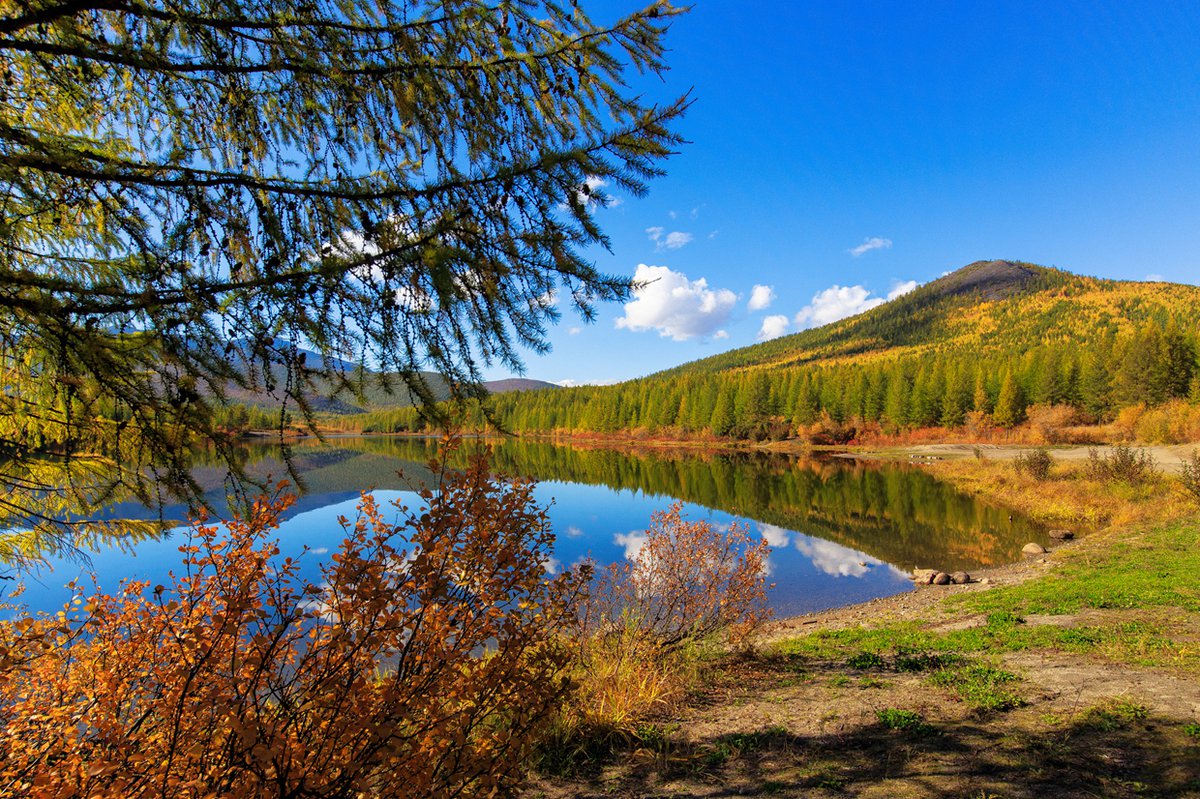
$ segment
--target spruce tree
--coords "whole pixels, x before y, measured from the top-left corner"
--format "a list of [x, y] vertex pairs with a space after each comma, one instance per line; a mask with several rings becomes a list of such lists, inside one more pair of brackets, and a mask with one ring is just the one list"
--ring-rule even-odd
[[993, 413], [993, 418], [996, 424], [1003, 427], [1012, 427], [1024, 420], [1026, 406], [1023, 392], [1012, 371], [1006, 372]]

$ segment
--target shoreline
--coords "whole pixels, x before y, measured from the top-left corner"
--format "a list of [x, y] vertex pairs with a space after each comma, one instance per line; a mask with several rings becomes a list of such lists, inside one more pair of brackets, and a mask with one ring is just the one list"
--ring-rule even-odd
[[871, 628], [899, 621], [908, 621], [924, 618], [948, 597], [961, 594], [979, 593], [996, 588], [1017, 585], [1052, 572], [1057, 564], [1057, 555], [1061, 552], [1078, 550], [1105, 536], [1103, 530], [1083, 538], [1061, 542], [1041, 555], [1028, 556], [1018, 561], [984, 568], [969, 573], [973, 581], [967, 584], [942, 586], [915, 584], [913, 589], [892, 595], [792, 616], [777, 618], [768, 621], [760, 635], [763, 644], [823, 630], [836, 630], [854, 626]]

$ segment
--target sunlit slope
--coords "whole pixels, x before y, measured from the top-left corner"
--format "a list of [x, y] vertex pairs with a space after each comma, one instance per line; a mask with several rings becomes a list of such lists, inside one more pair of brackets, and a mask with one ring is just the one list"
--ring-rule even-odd
[[1020, 262], [980, 260], [865, 313], [835, 323], [679, 366], [658, 374], [708, 373], [749, 368], [785, 369], [797, 367], [870, 362], [916, 356], [931, 351], [967, 349], [990, 355], [1022, 352], [1041, 343], [1087, 342], [1107, 334], [1129, 331], [1147, 320], [1194, 329], [1200, 325], [1200, 287], [1175, 284], [1104, 280]]

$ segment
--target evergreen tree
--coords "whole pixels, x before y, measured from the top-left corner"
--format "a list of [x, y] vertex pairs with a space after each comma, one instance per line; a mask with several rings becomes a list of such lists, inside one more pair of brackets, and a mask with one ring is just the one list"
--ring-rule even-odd
[[1006, 373], [1000, 391], [993, 414], [993, 418], [997, 425], [1004, 427], [1010, 427], [1020, 423], [1025, 417], [1026, 404], [1023, 392], [1012, 371]]
[[910, 418], [909, 414], [910, 392], [908, 381], [899, 369], [894, 369], [889, 376], [888, 391], [885, 406], [884, 415], [885, 419], [893, 429], [902, 429], [908, 426]]

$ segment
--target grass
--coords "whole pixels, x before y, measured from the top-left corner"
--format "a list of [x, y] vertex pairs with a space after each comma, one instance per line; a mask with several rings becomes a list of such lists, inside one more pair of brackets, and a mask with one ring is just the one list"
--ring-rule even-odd
[[922, 716], [916, 711], [892, 708], [884, 708], [876, 712], [877, 719], [881, 725], [887, 729], [924, 735], [934, 733], [934, 728], [926, 722]]
[[1137, 722], [1145, 721], [1149, 716], [1149, 711], [1145, 706], [1125, 699], [1112, 699], [1088, 709], [1082, 716], [1082, 725], [1104, 732], [1111, 732], [1126, 729]]
[[959, 459], [932, 462], [923, 468], [931, 474], [953, 483], [965, 492], [982, 496], [1005, 506], [1017, 509], [1036, 521], [1054, 526], [1071, 526], [1094, 530], [1103, 527], [1163, 522], [1178, 516], [1180, 504], [1192, 504], [1183, 485], [1177, 479], [1160, 476], [1148, 482], [1136, 484], [1112, 483], [1090, 477], [1085, 464], [1058, 462], [1046, 479], [1039, 479], [1016, 470], [1011, 462], [994, 460]]
[[[1035, 649], [1094, 654], [1133, 665], [1171, 667], [1200, 673], [1200, 646], [1187, 637], [1175, 635], [1177, 626], [1186, 622], [1187, 614], [1200, 614], [1200, 590], [1193, 577], [1200, 569], [1200, 530], [1194, 520], [1159, 525], [1108, 543], [1102, 552], [1084, 548], [1062, 558], [1058, 570], [1040, 579], [988, 591], [947, 597], [946, 607], [959, 613], [984, 615], [987, 621], [979, 626], [945, 632], [928, 631], [920, 621], [894, 623], [879, 627], [822, 631], [780, 645], [783, 655], [843, 662], [852, 669], [879, 669], [888, 664], [898, 670], [926, 670], [913, 658], [943, 658], [957, 654], [996, 653]], [[1024, 624], [1024, 617], [1034, 614], [1057, 616], [1086, 611], [1114, 611], [1096, 624]]]
[[1015, 674], [986, 664], [972, 664], [951, 668], [941, 669], [930, 676], [930, 683], [953, 690], [971, 708], [978, 711], [1005, 711], [1019, 707], [1025, 703], [1012, 687], [1022, 679]]

